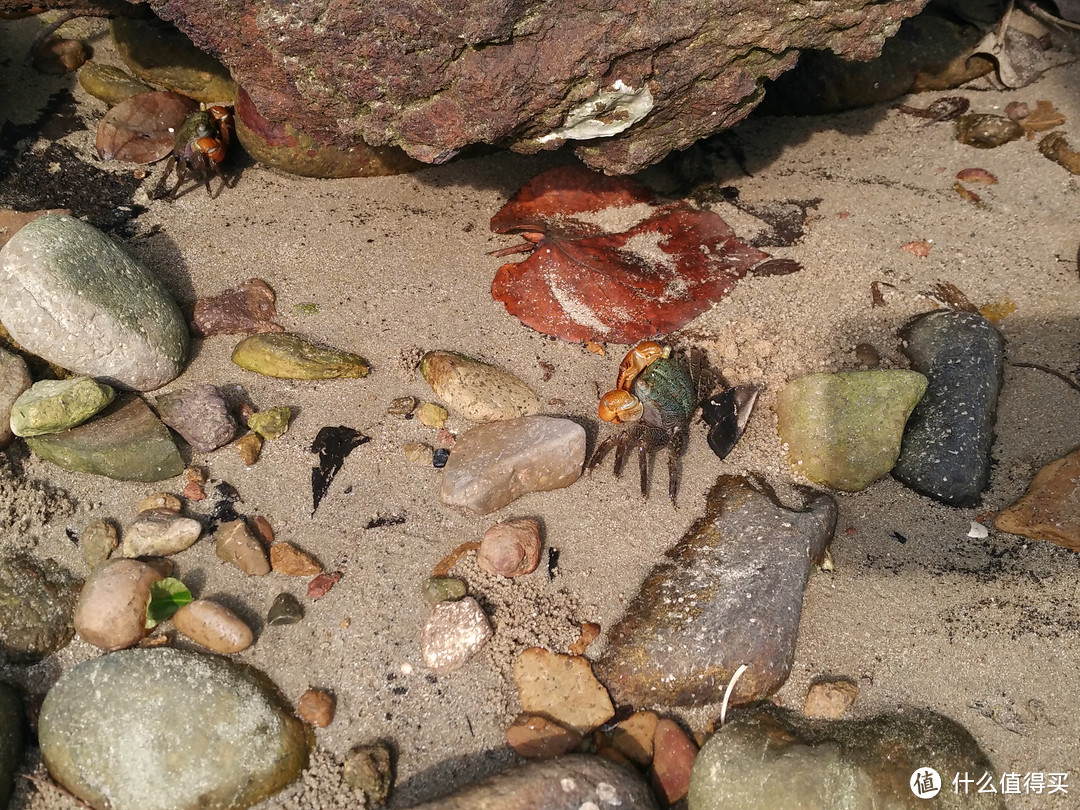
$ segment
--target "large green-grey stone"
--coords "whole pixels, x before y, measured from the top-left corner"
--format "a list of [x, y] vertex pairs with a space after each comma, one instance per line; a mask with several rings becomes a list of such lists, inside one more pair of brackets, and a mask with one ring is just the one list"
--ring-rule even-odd
[[181, 373], [188, 355], [189, 335], [184, 317], [164, 284], [150, 269], [130, 256], [101, 231], [76, 218], [60, 214], [46, 214], [23, 226], [0, 250], [0, 320], [23, 349], [71, 371], [135, 390], [154, 390]]
[[132, 396], [120, 399], [101, 415], [70, 430], [26, 439], [28, 446], [35, 455], [70, 470], [101, 475], [120, 480], [151, 482], [163, 480], [179, 474], [184, 470], [184, 463], [168, 430], [140, 398]]
[[22, 702], [14, 687], [0, 681], [0, 807], [7, 807], [12, 791], [14, 776], [19, 766], [22, 752], [22, 737], [23, 717]]
[[13, 663], [28, 664], [34, 663], [66, 646], [74, 635], [73, 614], [83, 582], [53, 560], [40, 561], [24, 553], [16, 553], [0, 557], [0, 658]]
[[11, 409], [18, 397], [31, 386], [32, 380], [24, 360], [19, 356], [0, 348], [0, 449], [7, 447], [14, 435], [10, 428], [10, 417]]
[[169, 648], [123, 650], [83, 662], [65, 673], [47, 694], [40, 712], [39, 737], [42, 756], [52, 776], [64, 787], [98, 810], [237, 810], [255, 804], [290, 783], [305, 766], [310, 748], [310, 734], [263, 676], [222, 658]]
[[[976, 785], [958, 793], [952, 784], [953, 775], [966, 773], [974, 781], [987, 774], [996, 788], [1001, 786], [992, 764], [966, 729], [943, 715], [924, 709], [911, 709], [860, 720], [813, 720], [771, 704], [759, 704], [733, 716], [700, 750], [691, 773], [688, 810], [759, 810], [763, 808], [820, 808], [824, 810], [915, 810], [926, 807], [985, 810], [1005, 808], [1004, 800], [997, 793], [979, 793]], [[936, 769], [940, 793], [932, 800], [918, 797], [910, 787], [913, 773]]]
[[115, 397], [115, 389], [88, 377], [82, 376], [61, 380], [43, 380], [36, 383], [16, 400], [11, 410], [10, 425], [12, 432], [18, 436], [27, 437], [59, 432], [81, 424], [108, 406]]
[[270, 377], [294, 379], [316, 379], [353, 378], [366, 376], [369, 370], [367, 362], [361, 356], [336, 349], [292, 333], [264, 333], [250, 336], [239, 343], [233, 351], [232, 361], [241, 367]]
[[758, 491], [745, 477], [721, 476], [708, 494], [703, 516], [649, 573], [621, 619], [609, 633], [608, 647], [593, 669], [617, 704], [636, 706], [700, 705], [720, 701], [740, 665], [748, 666], [729, 695], [733, 704], [750, 702], [776, 691], [786, 680], [793, 664], [804, 593], [813, 561], [820, 561], [833, 533], [837, 512], [836, 500], [824, 493], [814, 493], [801, 509], [787, 509], [769, 492]]
[[859, 491], [889, 473], [899, 456], [905, 423], [926, 389], [927, 379], [920, 373], [903, 370], [867, 371], [811, 374], [790, 382], [779, 394], [774, 408], [778, 417], [778, 434], [788, 446], [788, 459], [793, 469], [803, 474], [812, 482], [845, 491]]

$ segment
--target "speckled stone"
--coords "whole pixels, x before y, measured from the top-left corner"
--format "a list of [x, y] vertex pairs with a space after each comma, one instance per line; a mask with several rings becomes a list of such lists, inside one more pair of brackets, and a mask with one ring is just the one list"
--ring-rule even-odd
[[12, 663], [31, 664], [63, 648], [74, 635], [73, 615], [82, 585], [80, 580], [52, 560], [40, 561], [24, 553], [16, 553], [0, 557], [0, 658], [5, 658]]
[[130, 256], [101, 231], [75, 217], [50, 213], [25, 225], [0, 250], [0, 287], [6, 291], [0, 299], [0, 320], [23, 349], [62, 367], [118, 386], [143, 391], [157, 389], [181, 373], [187, 358], [190, 337], [184, 316], [157, 274]]
[[721, 701], [729, 681], [743, 663], [749, 667], [733, 686], [731, 703], [747, 703], [775, 692], [785, 681], [792, 667], [804, 592], [812, 562], [820, 560], [832, 535], [838, 510], [834, 499], [823, 493], [814, 493], [800, 511], [786, 508], [770, 494], [757, 491], [745, 477], [721, 476], [707, 496], [705, 514], [650, 572], [622, 618], [610, 632], [608, 647], [593, 669], [618, 706], [699, 705]]
[[492, 635], [491, 625], [484, 611], [472, 596], [455, 601], [442, 601], [433, 606], [431, 614], [422, 634], [420, 647], [425, 666], [437, 675], [448, 674], [464, 666], [483, 646]]
[[948, 505], [975, 506], [988, 483], [998, 397], [1002, 383], [1005, 343], [1001, 333], [979, 313], [945, 310], [928, 313], [912, 320], [901, 332], [912, 368], [924, 374], [929, 382], [926, 393], [912, 413], [905, 430], [902, 449], [892, 475], [912, 489]]
[[85, 661], [66, 672], [46, 695], [38, 722], [41, 754], [53, 777], [69, 791], [99, 810], [221, 810], [246, 808], [277, 792], [297, 777], [308, 760], [310, 735], [265, 679], [222, 658], [164, 647], [124, 650]]
[[458, 438], [444, 470], [440, 493], [442, 503], [466, 508], [483, 515], [501, 508], [525, 493], [550, 490], [568, 486], [579, 478], [584, 464], [586, 444], [585, 430], [570, 419], [536, 415], [477, 426], [467, 431]]
[[426, 353], [420, 362], [420, 371], [437, 396], [454, 412], [473, 422], [483, 423], [511, 419], [539, 413], [541, 404], [535, 393], [519, 378], [494, 366], [455, 352], [434, 351]]
[[[728, 716], [728, 722], [706, 742], [699, 753], [691, 775], [688, 810], [759, 810], [763, 808], [887, 808], [898, 810], [916, 810], [927, 807], [951, 809], [997, 810], [1006, 806], [1000, 794], [979, 793], [975, 784], [967, 794], [956, 792], [951, 783], [954, 774], [967, 772], [974, 780], [989, 772], [995, 785], [1001, 786], [993, 766], [970, 733], [952, 720], [926, 709], [910, 709], [857, 721], [808, 719], [767, 702]], [[914, 772], [931, 767], [941, 776], [940, 793], [931, 801], [916, 796], [909, 785]]]
[[578, 754], [572, 754], [548, 760], [534, 760], [511, 768], [460, 790], [446, 797], [414, 806], [411, 810], [593, 810], [656, 810], [658, 806], [649, 787], [634, 770], [599, 756]]
[[237, 425], [224, 398], [214, 385], [205, 384], [160, 395], [155, 399], [160, 419], [178, 433], [196, 452], [205, 453], [222, 446], [232, 440], [236, 433]]

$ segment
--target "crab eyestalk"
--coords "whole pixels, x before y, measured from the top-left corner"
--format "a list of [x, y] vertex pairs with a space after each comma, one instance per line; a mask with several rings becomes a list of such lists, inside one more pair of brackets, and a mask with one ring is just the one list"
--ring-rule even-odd
[[642, 371], [658, 359], [671, 357], [671, 346], [665, 346], [653, 341], [643, 341], [629, 351], [623, 359], [620, 365], [616, 388], [625, 391], [629, 391], [634, 381]]
[[605, 393], [599, 402], [598, 415], [604, 421], [616, 424], [640, 420], [644, 411], [643, 403], [636, 397], [626, 390], [616, 389]]

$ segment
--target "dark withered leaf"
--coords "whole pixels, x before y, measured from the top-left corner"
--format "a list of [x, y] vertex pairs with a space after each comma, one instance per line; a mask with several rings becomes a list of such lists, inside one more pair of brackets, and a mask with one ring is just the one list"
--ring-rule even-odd
[[144, 164], [151, 163], [167, 156], [174, 148], [176, 131], [198, 106], [194, 101], [170, 92], [156, 91], [136, 95], [112, 108], [99, 123], [95, 145], [100, 157], [105, 160], [115, 159]]
[[724, 459], [731, 451], [743, 433], [761, 389], [757, 386], [741, 385], [724, 390], [702, 403], [702, 415], [704, 420], [710, 427], [707, 440], [710, 447], [720, 459]]
[[313, 515], [335, 477], [342, 467], [345, 459], [355, 448], [369, 441], [369, 437], [357, 430], [346, 426], [324, 426], [319, 431], [311, 447], [311, 452], [319, 454], [319, 464], [312, 468]]

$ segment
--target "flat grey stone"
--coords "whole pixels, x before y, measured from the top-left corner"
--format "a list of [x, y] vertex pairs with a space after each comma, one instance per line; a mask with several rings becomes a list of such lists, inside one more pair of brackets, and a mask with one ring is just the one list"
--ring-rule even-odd
[[467, 431], [459, 437], [445, 467], [440, 493], [441, 500], [449, 505], [467, 508], [480, 514], [489, 514], [528, 492], [551, 490], [568, 486], [579, 478], [584, 464], [586, 444], [585, 430], [571, 419], [534, 415], [480, 425]]
[[928, 377], [928, 386], [925, 395], [913, 411], [905, 429], [900, 455], [892, 474], [911, 489], [948, 505], [975, 506], [989, 481], [990, 461], [998, 397], [1002, 383], [1005, 342], [1000, 332], [982, 314], [944, 309], [919, 316], [907, 324], [901, 332], [912, 368]]
[[599, 756], [572, 754], [548, 760], [534, 760], [506, 770], [444, 798], [414, 806], [411, 810], [585, 810], [592, 808], [599, 810], [655, 810], [657, 804], [650, 789], [636, 771]]
[[119, 386], [142, 391], [156, 389], [177, 376], [185, 366], [190, 338], [185, 320], [167, 288], [151, 270], [125, 253], [114, 241], [92, 226], [66, 214], [47, 214], [25, 225], [0, 250], [0, 286], [6, 293], [0, 297], [0, 320], [24, 349], [62, 367]]
[[21, 394], [31, 386], [32, 380], [24, 360], [19, 356], [0, 348], [0, 449], [6, 448], [12, 440], [14, 435], [10, 428], [10, 415], [12, 406]]
[[741, 665], [749, 667], [736, 682], [730, 697], [732, 705], [749, 702], [775, 692], [788, 677], [793, 661], [804, 592], [812, 562], [820, 560], [834, 530], [838, 505], [824, 492], [811, 495], [802, 511], [785, 508], [770, 494], [757, 491], [745, 478], [722, 475], [707, 496], [705, 514], [650, 572], [622, 618], [610, 632], [608, 647], [593, 669], [616, 704], [636, 706], [698, 705], [720, 701], [730, 680]]
[[184, 468], [184, 463], [168, 430], [139, 397], [122, 398], [99, 416], [70, 430], [26, 439], [27, 444], [35, 455], [70, 470], [101, 475], [120, 480], [151, 482], [158, 481], [180, 474]]
[[[973, 783], [967, 794], [954, 790], [952, 777], [966, 772], [975, 780], [988, 773], [996, 786], [1001, 787], [993, 766], [969, 732], [951, 719], [926, 709], [909, 709], [861, 720], [811, 720], [767, 702], [728, 716], [728, 722], [707, 741], [698, 754], [691, 774], [688, 810], [759, 810], [763, 808], [800, 808], [918, 810], [922, 808], [993, 810], [1006, 807], [1000, 794], [981, 793]], [[938, 772], [936, 798], [917, 796], [911, 786], [912, 775], [921, 772], [925, 781], [928, 767]]]
[[114, 810], [236, 810], [251, 806], [281, 789], [296, 777], [308, 761], [310, 733], [260, 675], [221, 658], [168, 648], [122, 650], [83, 662], [65, 673], [47, 694], [40, 711], [39, 734], [42, 757], [56, 781], [93, 807]]

